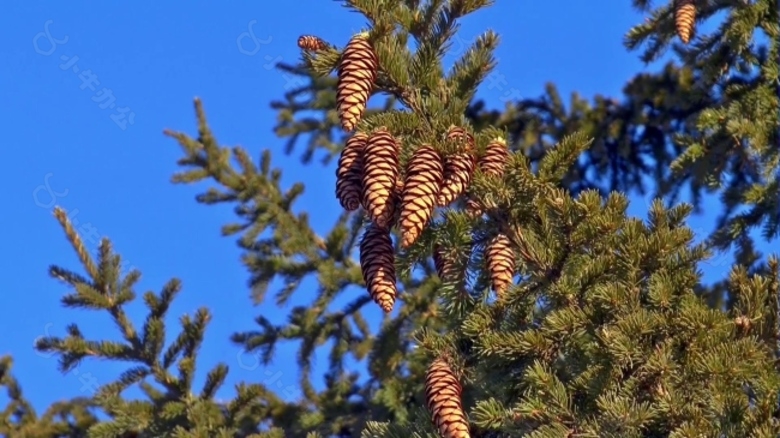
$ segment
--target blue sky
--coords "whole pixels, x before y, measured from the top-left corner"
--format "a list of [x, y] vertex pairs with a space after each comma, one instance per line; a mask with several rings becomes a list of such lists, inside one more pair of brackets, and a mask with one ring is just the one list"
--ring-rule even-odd
[[[310, 210], [315, 229], [326, 232], [339, 212], [333, 193], [333, 171], [316, 163], [302, 168], [297, 155], [283, 156], [284, 143], [272, 134], [276, 116], [268, 102], [282, 96], [289, 81], [269, 64], [281, 61], [293, 63], [298, 57], [297, 36], [310, 32], [341, 45], [364, 24], [362, 18], [332, 2], [305, 0], [298, 2], [247, 2], [174, 4], [145, 2], [129, 7], [119, 3], [98, 6], [84, 2], [45, 5], [32, 2], [13, 2], [0, 19], [0, 40], [5, 54], [1, 75], [9, 80], [2, 93], [6, 169], [0, 176], [6, 194], [5, 225], [1, 230], [3, 267], [0, 271], [0, 334], [0, 354], [13, 353], [16, 373], [27, 395], [39, 409], [60, 398], [89, 394], [94, 386], [111, 381], [127, 365], [86, 361], [66, 376], [56, 370], [56, 360], [33, 351], [33, 339], [46, 334], [63, 335], [66, 324], [78, 322], [88, 338], [115, 338], [115, 329], [106, 315], [60, 308], [59, 299], [68, 290], [47, 276], [50, 263], [81, 271], [76, 257], [51, 213], [55, 203], [72, 212], [80, 227], [91, 226], [90, 248], [94, 251], [100, 236], [109, 236], [124, 259], [144, 273], [138, 293], [157, 291], [173, 276], [182, 279], [184, 288], [170, 311], [171, 338], [178, 332], [177, 317], [206, 305], [214, 314], [200, 355], [199, 376], [221, 360], [232, 368], [223, 397], [232, 394], [232, 384], [240, 380], [269, 383], [289, 398], [297, 394], [294, 346], [281, 348], [271, 366], [255, 368], [255, 358], [243, 354], [227, 340], [231, 333], [254, 328], [252, 318], [261, 313], [279, 322], [287, 312], [270, 303], [252, 307], [246, 283], [248, 277], [233, 238], [220, 237], [220, 227], [234, 218], [230, 208], [197, 205], [193, 197], [205, 187], [173, 185], [169, 182], [181, 153], [177, 143], [161, 134], [164, 127], [195, 134], [192, 97], [202, 97], [212, 129], [223, 145], [243, 145], [256, 157], [265, 147], [274, 151], [274, 165], [284, 168], [286, 185], [300, 180], [308, 185], [300, 207]], [[596, 93], [618, 96], [625, 80], [646, 67], [622, 47], [622, 35], [642, 18], [624, 1], [593, 10], [592, 3], [560, 0], [525, 2], [503, 1], [464, 20], [459, 38], [467, 42], [489, 27], [502, 34], [497, 72], [506, 79], [482, 86], [479, 96], [488, 100], [491, 107], [503, 107], [502, 96], [538, 96], [548, 80], [556, 83], [565, 97], [575, 90], [588, 97]], [[709, 279], [726, 273], [729, 264], [722, 260], [703, 268]], [[52, 46], [45, 37], [33, 41], [49, 21], [48, 34], [60, 42]], [[646, 212], [647, 201], [640, 198], [630, 208], [635, 215]], [[78, 77], [88, 70], [100, 82], [93, 87]], [[139, 327], [145, 314], [139, 305], [130, 312]], [[711, 221], [696, 219], [691, 226], [709, 232]], [[125, 125], [116, 113], [125, 108]]]

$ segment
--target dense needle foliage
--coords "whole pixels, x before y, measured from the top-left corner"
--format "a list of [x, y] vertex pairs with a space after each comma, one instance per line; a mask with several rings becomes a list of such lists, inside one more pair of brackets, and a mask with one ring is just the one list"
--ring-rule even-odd
[[[307, 305], [292, 308], [287, 323], [278, 327], [259, 314], [253, 331], [233, 334], [231, 342], [270, 361], [279, 342], [299, 341], [302, 399], [290, 403], [256, 381], [237, 385], [234, 399], [224, 403], [213, 398], [229, 371], [225, 363], [207, 371], [204, 387], [193, 388], [198, 350], [211, 317], [207, 307], [180, 318], [178, 328], [163, 324], [171, 302], [184, 290], [176, 278], [142, 297], [149, 313], [143, 321], [130, 321], [123, 307], [135, 299], [140, 271], [125, 272], [108, 239], [102, 242], [97, 255], [90, 255], [62, 209], [53, 212], [81, 261], [80, 273], [52, 265], [49, 274], [70, 289], [61, 301], [64, 307], [109, 313], [123, 341], [96, 340], [72, 323], [63, 335], [39, 339], [36, 349], [58, 355], [63, 373], [84, 360], [114, 360], [133, 364], [113, 382], [100, 387], [95, 396], [61, 401], [39, 415], [25, 398], [9, 357], [0, 358], [0, 383], [11, 398], [0, 419], [0, 434], [11, 437], [382, 437], [437, 436], [423, 398], [425, 370], [434, 358], [446, 356], [463, 386], [463, 403], [475, 437], [609, 437], [778, 436], [780, 432], [780, 370], [776, 364], [780, 334], [780, 264], [776, 257], [756, 253], [755, 238], [777, 243], [780, 226], [780, 17], [776, 0], [697, 2], [697, 21], [718, 24], [710, 35], [701, 32], [686, 46], [676, 39], [673, 2], [632, 1], [648, 20], [627, 31], [625, 45], [649, 62], [671, 49], [677, 57], [657, 73], [640, 73], [625, 84], [622, 96], [564, 100], [551, 83], [538, 98], [521, 100], [499, 110], [474, 99], [476, 89], [494, 67], [498, 33], [486, 30], [449, 70], [441, 62], [461, 18], [492, 6], [490, 0], [346, 0], [344, 6], [365, 16], [367, 33], [381, 66], [372, 100], [357, 129], [367, 132], [384, 125], [401, 139], [407, 154], [420, 144], [436, 144], [453, 123], [474, 133], [479, 148], [502, 136], [513, 152], [501, 179], [477, 173], [468, 192], [486, 214], [470, 216], [459, 202], [441, 210], [414, 246], [397, 252], [399, 301], [393, 313], [383, 316], [366, 292], [356, 248], [367, 220], [361, 211], [341, 214], [327, 234], [318, 235], [309, 224], [309, 215], [293, 211], [305, 188], [299, 182], [286, 188], [268, 149], [259, 154], [221, 145], [209, 128], [203, 103], [196, 100], [197, 136], [166, 130], [184, 151], [173, 183], [211, 182], [213, 187], [196, 198], [201, 204], [233, 204], [238, 219], [222, 228], [224, 236], [237, 236], [255, 302], [263, 301], [271, 285], [282, 284], [274, 299], [285, 305], [304, 279], [315, 278], [318, 290]], [[276, 134], [287, 142], [287, 153], [302, 150], [303, 166], [333, 166], [346, 140], [336, 109], [337, 67], [350, 34], [330, 43], [321, 51], [302, 51], [302, 63], [278, 67], [308, 81], [271, 105], [280, 113]], [[486, 244], [497, 232], [508, 237], [515, 257], [515, 283], [499, 298], [490, 293], [484, 253]], [[696, 242], [685, 221], [700, 210], [702, 195], [714, 193], [722, 200], [715, 231], [703, 242]], [[716, 284], [703, 285], [698, 268], [703, 261], [733, 246], [737, 252], [731, 272]], [[440, 279], [431, 258], [432, 243], [447, 247], [462, 277]], [[659, 195], [644, 219], [627, 216], [628, 195], [648, 192]], [[329, 371], [323, 376], [312, 375], [313, 353], [326, 351]], [[134, 384], [144, 390], [145, 400], [127, 400], [122, 392]], [[348, 357], [359, 362], [360, 371], [345, 367]], [[380, 330], [373, 332], [368, 321], [380, 318]], [[333, 306], [335, 298], [348, 298], [346, 307]]]

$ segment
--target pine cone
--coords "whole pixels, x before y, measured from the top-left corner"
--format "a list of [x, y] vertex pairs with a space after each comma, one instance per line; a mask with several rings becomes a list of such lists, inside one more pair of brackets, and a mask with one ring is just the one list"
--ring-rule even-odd
[[427, 408], [431, 413], [433, 422], [437, 428], [442, 438], [470, 438], [468, 421], [462, 406], [461, 396], [462, 388], [449, 365], [444, 359], [440, 358], [431, 363], [426, 374], [425, 383], [425, 391]]
[[318, 37], [313, 35], [303, 35], [298, 38], [297, 43], [299, 47], [304, 50], [315, 52], [324, 50], [329, 46], [325, 41]]
[[449, 253], [445, 251], [444, 247], [435, 243], [432, 256], [438, 277], [444, 282], [450, 282], [460, 277], [460, 273], [456, 269], [454, 261]]
[[429, 145], [424, 145], [415, 151], [409, 162], [404, 182], [401, 206], [400, 223], [402, 234], [402, 248], [408, 248], [417, 240], [433, 215], [437, 196], [443, 179], [443, 166], [440, 154]]
[[373, 90], [378, 68], [378, 60], [374, 51], [367, 39], [365, 34], [358, 34], [349, 41], [344, 50], [338, 69], [337, 101], [338, 113], [344, 130], [353, 131], [363, 115], [368, 100]]
[[462, 147], [462, 151], [449, 156], [444, 161], [444, 178], [440, 192], [437, 199], [437, 206], [446, 206], [450, 204], [468, 189], [476, 163], [473, 153], [474, 143], [474, 138], [466, 131], [463, 128], [452, 126], [447, 136], [447, 141], [454, 142], [456, 141], [465, 143]]
[[370, 224], [360, 241], [360, 261], [363, 277], [369, 293], [374, 301], [387, 313], [392, 311], [397, 293], [396, 282], [396, 276], [394, 260], [394, 252], [389, 230], [380, 228]]
[[496, 138], [487, 145], [485, 151], [478, 164], [480, 169], [485, 175], [498, 178], [502, 177], [509, 158], [509, 154], [504, 138]]
[[361, 203], [362, 189], [363, 165], [363, 154], [368, 138], [366, 134], [358, 132], [347, 140], [346, 144], [340, 155], [336, 172], [336, 196], [342, 207], [348, 211], [352, 211], [357, 210]]
[[477, 200], [470, 196], [468, 199], [466, 199], [464, 210], [470, 218], [475, 218], [480, 216], [484, 213], [481, 206]]
[[486, 258], [493, 290], [499, 298], [513, 282], [515, 266], [515, 259], [510, 240], [503, 234], [497, 234], [489, 243], [486, 249]]
[[374, 132], [369, 138], [364, 149], [362, 182], [363, 190], [362, 196], [363, 204], [372, 222], [382, 228], [392, 228], [398, 194], [396, 190], [399, 177], [399, 147], [392, 135], [383, 127]]
[[675, 4], [675, 23], [678, 36], [684, 44], [688, 44], [694, 30], [696, 14], [695, 0], [674, 0]]

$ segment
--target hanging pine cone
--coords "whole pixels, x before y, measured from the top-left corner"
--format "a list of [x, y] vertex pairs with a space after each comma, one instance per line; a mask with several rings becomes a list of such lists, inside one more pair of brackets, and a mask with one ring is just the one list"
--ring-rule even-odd
[[342, 207], [348, 211], [352, 211], [357, 210], [360, 205], [362, 193], [363, 161], [363, 154], [368, 138], [366, 134], [358, 132], [347, 140], [346, 144], [340, 155], [336, 172], [336, 196]]
[[409, 161], [403, 187], [400, 218], [400, 226], [402, 234], [402, 247], [407, 248], [417, 240], [433, 215], [437, 196], [443, 179], [443, 165], [439, 153], [429, 145], [424, 145], [416, 150]]
[[695, 0], [674, 0], [675, 16], [675, 23], [678, 36], [684, 44], [688, 44], [693, 33], [695, 24], [696, 12]]
[[433, 258], [435, 268], [438, 276], [442, 282], [452, 282], [461, 278], [462, 274], [457, 271], [455, 261], [452, 256], [445, 248], [438, 244], [435, 244], [433, 250], [432, 258]]
[[360, 120], [364, 112], [369, 97], [373, 90], [378, 68], [378, 60], [374, 51], [367, 39], [367, 34], [363, 33], [355, 36], [349, 41], [344, 50], [338, 69], [337, 102], [338, 112], [343, 129], [347, 131], [352, 131]]
[[433, 250], [432, 256], [436, 272], [439, 278], [443, 281], [448, 278], [454, 272], [451, 261], [447, 258], [443, 248], [440, 244], [435, 244]]
[[504, 138], [496, 138], [487, 145], [484, 153], [480, 159], [478, 164], [480, 169], [485, 175], [498, 178], [502, 177], [509, 158], [509, 154]]
[[392, 311], [397, 293], [396, 282], [396, 276], [394, 260], [394, 252], [389, 230], [380, 228], [370, 224], [360, 241], [360, 261], [363, 277], [369, 293], [374, 301], [387, 313]]
[[452, 142], [462, 142], [461, 151], [445, 158], [444, 163], [444, 178], [441, 189], [437, 198], [437, 206], [446, 206], [450, 204], [462, 194], [466, 191], [471, 181], [476, 162], [473, 154], [474, 142], [474, 138], [465, 130], [459, 127], [453, 126], [448, 133], [447, 137], [447, 141]]
[[484, 213], [481, 206], [477, 200], [470, 196], [465, 203], [464, 210], [469, 217], [474, 218], [481, 216]]
[[396, 139], [383, 127], [376, 131], [370, 136], [364, 149], [363, 162], [363, 174], [362, 178], [363, 188], [362, 201], [372, 222], [383, 229], [392, 227], [398, 193], [396, 192], [399, 176], [399, 149]]
[[325, 41], [318, 37], [313, 35], [303, 35], [298, 38], [297, 43], [299, 47], [304, 50], [315, 52], [321, 51], [327, 48], [329, 46]]
[[426, 405], [432, 416], [432, 419], [442, 438], [470, 438], [468, 421], [464, 412], [461, 399], [462, 387], [446, 360], [439, 358], [430, 365], [426, 373], [425, 384]]
[[507, 236], [503, 234], [497, 234], [489, 243], [486, 249], [486, 258], [491, 280], [492, 287], [496, 295], [500, 297], [513, 282], [515, 266], [515, 259], [513, 251], [511, 247], [511, 243]]

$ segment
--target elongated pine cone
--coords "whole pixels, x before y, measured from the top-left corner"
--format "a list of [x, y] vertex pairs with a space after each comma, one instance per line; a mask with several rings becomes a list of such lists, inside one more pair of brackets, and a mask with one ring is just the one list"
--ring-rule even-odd
[[444, 178], [441, 189], [437, 198], [437, 206], [446, 206], [450, 204], [468, 189], [476, 164], [475, 157], [473, 153], [474, 143], [474, 138], [464, 129], [459, 127], [453, 126], [448, 133], [447, 137], [447, 141], [451, 142], [460, 141], [465, 143], [462, 147], [462, 151], [446, 157], [444, 161]]
[[464, 273], [458, 272], [456, 264], [451, 253], [439, 244], [435, 244], [433, 250], [432, 256], [437, 275], [443, 283], [450, 283], [457, 282], [461, 287], [463, 282]]
[[384, 128], [380, 128], [370, 136], [364, 149], [363, 160], [363, 173], [362, 177], [363, 191], [362, 195], [363, 205], [373, 223], [382, 228], [391, 228], [394, 217], [398, 195], [399, 163], [399, 146], [391, 134]]
[[301, 49], [310, 51], [315, 52], [320, 51], [325, 49], [329, 46], [325, 41], [318, 37], [313, 35], [303, 35], [298, 38], [297, 44]]
[[695, 24], [696, 12], [695, 0], [674, 0], [675, 4], [675, 23], [678, 36], [684, 44], [688, 44], [693, 33]]
[[424, 145], [416, 150], [409, 161], [403, 187], [400, 218], [400, 226], [402, 234], [402, 248], [408, 248], [417, 240], [433, 215], [436, 201], [443, 179], [443, 165], [439, 153], [429, 145]]
[[370, 296], [386, 313], [392, 311], [397, 293], [393, 246], [389, 230], [380, 228], [369, 224], [360, 242], [360, 261], [363, 277]]
[[509, 153], [504, 139], [500, 138], [496, 138], [487, 145], [484, 154], [479, 158], [478, 166], [483, 173], [488, 176], [500, 178], [502, 177], [509, 159]]
[[368, 138], [366, 134], [358, 132], [347, 140], [346, 144], [340, 155], [336, 172], [336, 196], [342, 207], [348, 211], [352, 211], [357, 210], [361, 203], [362, 191], [363, 163], [363, 154]]
[[353, 131], [363, 115], [368, 100], [373, 90], [378, 68], [378, 59], [373, 49], [367, 39], [365, 32], [355, 36], [347, 43], [338, 67], [337, 104], [338, 112], [341, 122], [342, 128], [347, 131]]
[[425, 384], [426, 405], [432, 416], [432, 419], [442, 438], [470, 438], [468, 421], [464, 412], [461, 399], [462, 387], [449, 365], [444, 359], [440, 358], [431, 363], [426, 373]]
[[510, 240], [503, 234], [497, 234], [489, 243], [486, 249], [486, 259], [491, 280], [492, 287], [497, 296], [501, 296], [513, 282], [515, 266], [515, 259]]

